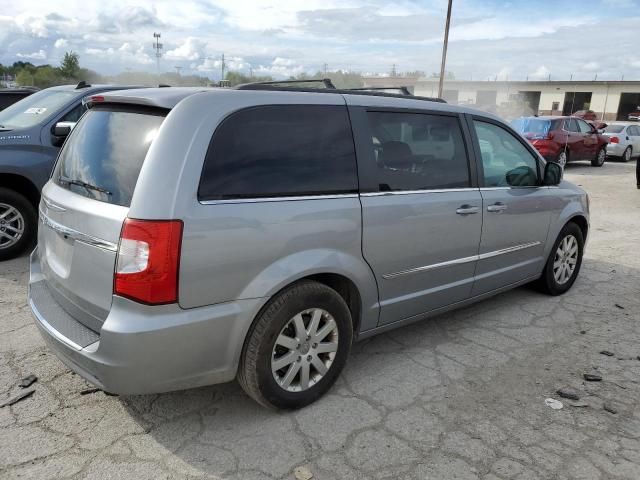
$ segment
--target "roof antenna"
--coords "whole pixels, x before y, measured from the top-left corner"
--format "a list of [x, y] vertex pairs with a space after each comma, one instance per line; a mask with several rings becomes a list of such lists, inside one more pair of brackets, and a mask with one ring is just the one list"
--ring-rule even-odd
[[86, 88], [91, 87], [91, 85], [86, 83], [87, 82], [83, 80], [79, 82], [75, 88], [77, 90]]

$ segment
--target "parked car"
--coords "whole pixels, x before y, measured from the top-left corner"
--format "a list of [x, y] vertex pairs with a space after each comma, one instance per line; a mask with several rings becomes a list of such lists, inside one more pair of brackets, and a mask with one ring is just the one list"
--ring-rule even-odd
[[38, 89], [34, 87], [20, 87], [16, 88], [0, 88], [0, 111], [1, 111], [15, 103], [38, 91]]
[[604, 130], [604, 135], [608, 137], [609, 143], [607, 146], [607, 156], [619, 158], [624, 162], [628, 162], [634, 157], [640, 156], [640, 126], [635, 123], [624, 123], [616, 122], [608, 125]]
[[328, 390], [342, 370], [354, 339], [363, 339], [534, 281], [551, 296], [569, 291], [578, 274], [589, 227], [588, 200], [585, 191], [561, 178], [561, 166], [545, 162], [530, 144], [496, 116], [434, 100], [387, 94], [341, 90], [312, 91], [258, 84], [236, 89], [154, 89], [108, 93], [89, 101], [90, 109], [71, 133], [42, 195], [38, 244], [30, 259], [29, 304], [46, 343], [70, 368], [105, 391], [123, 394], [146, 394], [237, 380], [249, 395], [265, 406], [293, 409], [311, 403]]
[[555, 162], [564, 167], [569, 161], [590, 160], [592, 166], [600, 167], [604, 164], [606, 157], [607, 137], [598, 133], [594, 126], [581, 119], [573, 117], [563, 117], [542, 116], [538, 117], [523, 117], [513, 122], [514, 128], [530, 141], [546, 160]]
[[37, 227], [37, 209], [41, 189], [48, 179], [59, 149], [70, 130], [86, 109], [83, 100], [87, 96], [102, 92], [130, 87], [110, 85], [100, 85], [92, 86], [82, 82], [75, 86], [67, 85], [42, 90], [27, 97], [0, 112], [0, 261], [15, 257], [33, 243]]
[[629, 121], [636, 121], [640, 120], [640, 106], [634, 111], [629, 113], [627, 118], [628, 118]]

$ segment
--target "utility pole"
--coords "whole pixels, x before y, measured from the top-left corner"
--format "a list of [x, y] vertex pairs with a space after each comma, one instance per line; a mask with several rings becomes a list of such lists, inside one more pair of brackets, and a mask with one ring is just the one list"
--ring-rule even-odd
[[158, 77], [160, 74], [160, 69], [159, 65], [160, 59], [162, 55], [161, 51], [163, 48], [163, 44], [159, 42], [160, 37], [161, 39], [161, 34], [159, 33], [154, 32], [153, 35], [154, 39], [154, 43], [153, 46], [155, 50], [156, 61], [157, 65], [157, 73]]
[[249, 77], [252, 78], [253, 78], [253, 70], [251, 66], [249, 68]]
[[440, 73], [439, 84], [438, 97], [442, 99], [443, 92], [445, 71], [446, 65], [446, 59], [448, 44], [449, 32], [451, 15], [452, 7], [452, 0], [448, 0], [448, 6], [446, 20], [444, 38], [442, 54], [441, 68]]
[[326, 78], [328, 68], [328, 64], [326, 63], [323, 64], [324, 74]]
[[396, 64], [392, 64], [392, 68], [390, 74], [391, 72], [391, 77], [396, 77], [397, 75], [396, 68]]
[[225, 78], [225, 58], [224, 53], [222, 53], [221, 62], [221, 80], [222, 82]]
[[178, 66], [173, 67], [175, 68], [178, 76], [180, 76], [181, 69], [184, 67]]

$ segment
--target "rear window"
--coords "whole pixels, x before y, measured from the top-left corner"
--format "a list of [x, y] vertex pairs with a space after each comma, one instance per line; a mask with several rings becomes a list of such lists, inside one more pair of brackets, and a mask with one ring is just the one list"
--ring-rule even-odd
[[604, 130], [604, 132], [609, 133], [620, 133], [624, 130], [625, 126], [623, 125], [608, 125]]
[[551, 130], [552, 126], [551, 120], [540, 119], [536, 118], [521, 118], [513, 122], [513, 126], [515, 130], [522, 134], [528, 133], [532, 134], [545, 135]]
[[53, 174], [53, 181], [62, 187], [81, 195], [107, 203], [125, 206], [129, 206], [141, 168], [148, 150], [164, 119], [165, 111], [142, 111], [123, 109], [112, 110], [102, 107], [90, 109], [74, 129], [62, 150]]
[[352, 135], [346, 107], [321, 105], [271, 105], [250, 108], [232, 114], [217, 128], [206, 156], [199, 188], [199, 200], [205, 200], [350, 193], [357, 191], [356, 161]]

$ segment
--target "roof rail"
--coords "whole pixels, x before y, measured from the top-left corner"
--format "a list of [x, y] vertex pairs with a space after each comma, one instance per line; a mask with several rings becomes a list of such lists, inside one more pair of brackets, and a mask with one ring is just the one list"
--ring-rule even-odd
[[75, 88], [77, 90], [87, 88], [92, 86], [85, 81], [83, 80], [79, 82]]
[[409, 96], [413, 96], [413, 94], [409, 91], [408, 87], [404, 86], [393, 87], [389, 86], [390, 87], [360, 87], [347, 89], [353, 91], [380, 91], [399, 90], [402, 95]]
[[325, 78], [321, 79], [295, 80], [272, 81], [254, 82], [240, 85], [235, 88], [242, 90], [253, 90], [268, 89], [268, 87], [273, 86], [297, 84], [306, 83], [323, 83], [325, 88], [335, 90], [336, 88], [335, 86], [329, 78]]

